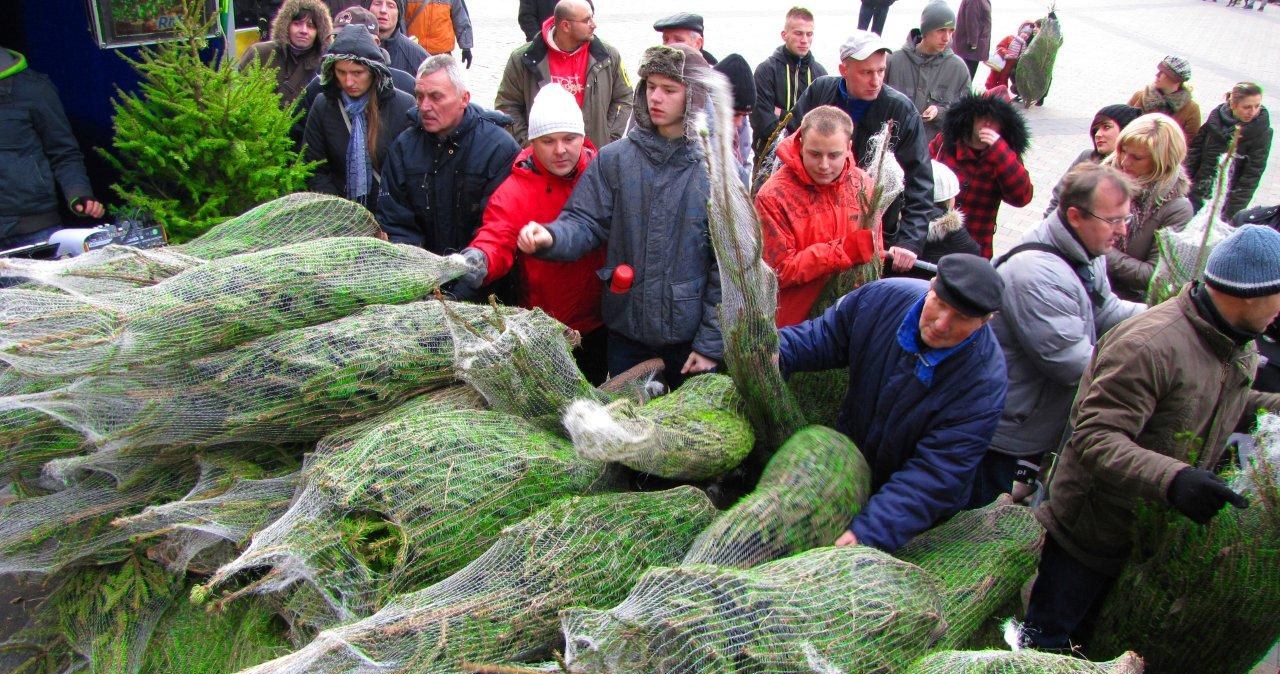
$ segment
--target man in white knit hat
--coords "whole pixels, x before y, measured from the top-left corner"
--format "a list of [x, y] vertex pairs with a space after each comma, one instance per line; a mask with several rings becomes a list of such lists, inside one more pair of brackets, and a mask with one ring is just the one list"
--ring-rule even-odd
[[556, 219], [585, 168], [596, 157], [596, 150], [586, 138], [583, 114], [573, 95], [557, 83], [546, 84], [537, 94], [528, 116], [529, 145], [515, 159], [510, 175], [490, 197], [479, 231], [462, 254], [473, 268], [463, 282], [476, 289], [505, 277], [520, 256], [517, 296], [522, 307], [536, 307], [582, 334], [581, 349], [575, 353], [580, 368], [594, 384], [604, 380], [606, 333], [600, 313], [602, 285], [595, 272], [606, 265], [602, 246], [573, 262], [555, 262], [517, 253], [516, 241], [521, 228], [530, 222], [549, 223]]

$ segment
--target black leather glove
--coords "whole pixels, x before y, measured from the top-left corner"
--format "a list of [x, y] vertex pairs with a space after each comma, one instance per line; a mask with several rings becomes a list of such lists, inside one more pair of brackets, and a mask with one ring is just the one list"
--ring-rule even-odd
[[1230, 489], [1219, 476], [1209, 471], [1194, 467], [1188, 467], [1179, 471], [1175, 476], [1169, 488], [1167, 497], [1170, 503], [1190, 519], [1201, 525], [1207, 524], [1228, 503], [1242, 509], [1249, 506], [1246, 498]]
[[465, 48], [461, 50], [461, 60], [465, 65], [468, 70], [471, 67], [473, 58], [471, 50]]

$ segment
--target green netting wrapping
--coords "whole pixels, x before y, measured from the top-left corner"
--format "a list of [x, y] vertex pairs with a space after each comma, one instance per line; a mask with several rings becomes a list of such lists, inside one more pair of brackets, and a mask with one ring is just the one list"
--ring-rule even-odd
[[1257, 436], [1259, 451], [1248, 467], [1231, 482], [1236, 491], [1247, 484], [1248, 509], [1225, 508], [1206, 526], [1199, 526], [1170, 508], [1151, 504], [1140, 508], [1132, 557], [1102, 604], [1088, 651], [1092, 657], [1107, 658], [1130, 648], [1141, 655], [1151, 673], [1186, 672], [1190, 666], [1199, 674], [1249, 672], [1280, 639], [1280, 417], [1266, 414], [1259, 419]]
[[766, 465], [754, 491], [718, 517], [696, 540], [684, 560], [684, 564], [709, 564], [727, 567], [747, 568], [834, 542], [869, 498], [871, 490], [871, 472], [864, 457], [847, 436], [826, 427], [807, 426], [787, 440]]
[[1212, 208], [1202, 208], [1180, 231], [1168, 226], [1155, 231], [1158, 259], [1146, 293], [1146, 302], [1153, 306], [1176, 295], [1184, 285], [1201, 277], [1204, 266], [1212, 249], [1232, 233], [1235, 229], [1216, 216], [1217, 210]]
[[573, 606], [604, 608], [619, 602], [647, 568], [676, 563], [698, 531], [713, 519], [716, 511], [704, 493], [690, 486], [663, 492], [616, 494], [562, 499], [539, 510], [535, 515], [507, 528], [484, 554], [442, 582], [396, 598], [370, 618], [322, 632], [310, 645], [297, 652], [256, 668], [245, 674], [371, 674], [389, 671], [440, 674], [457, 672], [464, 661], [522, 660], [545, 655], [558, 646], [559, 610]]
[[918, 568], [870, 548], [853, 546], [813, 550], [746, 570], [700, 565], [653, 569], [644, 575], [624, 602], [606, 611], [575, 609], [562, 613], [567, 663], [579, 674], [653, 674], [738, 673], [771, 674], [821, 672], [902, 672], [931, 646], [945, 629], [935, 583]]
[[68, 572], [58, 586], [40, 606], [29, 623], [0, 647], [16, 656], [19, 662], [12, 674], [52, 674], [64, 672], [85, 672], [89, 674], [137, 674], [142, 664], [144, 650], [162, 616], [179, 598], [181, 581], [139, 555], [131, 554], [118, 564], [88, 567]]
[[996, 615], [1009, 603], [1016, 600], [1022, 588], [1037, 570], [1043, 531], [1029, 508], [1014, 504], [1003, 498], [979, 510], [961, 512], [946, 522], [918, 536], [897, 552], [898, 558], [915, 564], [938, 579], [943, 587], [941, 600], [948, 631], [939, 644], [939, 648], [959, 648], [968, 644], [983, 628], [991, 628], [993, 619], [1012, 617]]
[[1025, 101], [1025, 105], [1029, 106], [1045, 97], [1051, 85], [1057, 53], [1063, 42], [1063, 37], [1060, 23], [1054, 15], [1050, 14], [1041, 20], [1039, 31], [1018, 60], [1014, 74], [1015, 92]]
[[754, 441], [752, 425], [745, 416], [744, 402], [729, 376], [706, 374], [687, 379], [681, 387], [642, 405], [623, 399], [604, 405], [592, 400], [576, 400], [566, 413], [563, 422], [579, 455], [589, 460], [617, 462], [642, 472], [670, 479], [703, 480], [718, 476], [736, 467], [751, 451]]
[[153, 286], [87, 298], [24, 290], [0, 291], [0, 358], [25, 375], [66, 377], [146, 364], [181, 361], [235, 346], [261, 336], [334, 320], [374, 304], [399, 304], [419, 299], [465, 271], [465, 266], [420, 249], [369, 238], [329, 238], [216, 260], [182, 273]]
[[212, 613], [180, 598], [161, 619], [144, 652], [140, 674], [230, 674], [288, 653], [293, 648], [285, 635], [286, 625], [275, 615], [274, 608], [264, 600], [254, 598]]
[[835, 427], [845, 395], [849, 388], [849, 372], [847, 368], [837, 368], [831, 370], [812, 372], [801, 372], [793, 373], [787, 382], [790, 390], [811, 424]]
[[451, 309], [448, 326], [452, 335], [458, 376], [481, 393], [491, 409], [534, 420], [552, 430], [560, 431], [560, 418], [574, 399], [585, 399], [599, 402], [606, 399], [581, 373], [571, 353], [566, 327], [538, 309], [504, 317], [495, 307], [491, 314], [491, 324], [479, 330], [472, 320], [464, 320]]
[[275, 593], [300, 584], [318, 601], [302, 600], [298, 619], [310, 625], [327, 625], [373, 614], [389, 597], [444, 578], [482, 554], [503, 529], [558, 498], [612, 489], [616, 480], [607, 464], [580, 460], [566, 441], [522, 418], [491, 411], [432, 412], [412, 405], [404, 415], [388, 415], [383, 424], [368, 431], [355, 442], [312, 455], [304, 467], [301, 489], [286, 513], [255, 536], [245, 553], [219, 571], [196, 598], [223, 587], [238, 574], [253, 569], [267, 569], [266, 573], [252, 583], [223, 597], [220, 604], [246, 593]]
[[[49, 461], [78, 454], [85, 448], [85, 442], [81, 434], [51, 417], [31, 409], [0, 409], [0, 450], [0, 485], [7, 479], [20, 480], [33, 478], [38, 469]], [[0, 398], [41, 392], [57, 386], [55, 381], [33, 381], [23, 377], [4, 365], [0, 365]]]
[[[84, 377], [64, 387], [41, 393], [0, 398], [0, 409], [37, 409], [73, 428], [104, 450], [158, 446], [208, 446], [248, 440], [271, 443], [312, 441], [337, 428], [376, 416], [423, 392], [454, 384], [454, 350], [442, 303], [433, 301], [368, 307], [351, 316], [323, 324], [288, 330], [183, 364], [139, 368], [123, 373]], [[486, 329], [486, 308], [461, 303], [449, 310], [455, 323], [472, 322], [477, 330]]]
[[380, 229], [370, 213], [358, 204], [335, 196], [310, 193], [296, 193], [268, 202], [217, 226], [187, 244], [158, 249], [142, 249], [113, 245], [64, 260], [29, 260], [13, 258], [0, 259], [0, 277], [12, 277], [75, 294], [98, 294], [152, 285], [209, 260], [329, 237], [379, 236]]
[[774, 359], [778, 351], [778, 338], [775, 326], [777, 283], [776, 274], [763, 262], [761, 230], [750, 195], [738, 176], [734, 147], [733, 96], [727, 80], [717, 72], [708, 70], [698, 81], [709, 92], [708, 109], [698, 112], [704, 136], [709, 177], [708, 219], [710, 236], [719, 269], [722, 299], [719, 309], [720, 329], [724, 340], [725, 364], [741, 392], [747, 411], [762, 449], [771, 452], [804, 424], [804, 416], [787, 389]]
[[916, 663], [908, 670], [908, 674], [1144, 674], [1143, 662], [1136, 654], [1129, 652], [1111, 661], [1096, 663], [1070, 656], [1041, 653], [1033, 650], [1007, 651], [990, 650], [986, 651], [944, 651], [927, 656]]

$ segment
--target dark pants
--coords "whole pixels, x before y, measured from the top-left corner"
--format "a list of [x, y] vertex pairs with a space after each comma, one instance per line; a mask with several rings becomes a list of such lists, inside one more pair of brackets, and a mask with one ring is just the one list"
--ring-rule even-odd
[[581, 336], [581, 343], [573, 353], [576, 362], [584, 377], [594, 386], [598, 386], [606, 380], [608, 373], [607, 353], [608, 331], [603, 326]]
[[61, 225], [55, 225], [30, 233], [12, 235], [4, 238], [0, 238], [0, 251], [8, 250], [31, 245], [45, 243], [55, 233], [64, 227]]
[[1025, 623], [1025, 634], [1032, 647], [1043, 650], [1065, 650], [1087, 638], [1088, 626], [1096, 616], [1096, 612], [1112, 585], [1114, 579], [1089, 568], [1071, 556], [1050, 535], [1046, 535], [1038, 575], [1031, 592]]
[[680, 372], [692, 351], [692, 343], [684, 343], [666, 346], [652, 347], [630, 339], [616, 332], [609, 331], [607, 343], [607, 359], [609, 376], [616, 376], [644, 361], [653, 358], [661, 358], [664, 362], [664, 370], [663, 377], [670, 389], [675, 389], [682, 383], [684, 377]]
[[976, 60], [963, 59], [968, 69], [970, 77], [972, 81], [976, 76], [976, 72], [980, 63], [980, 62]]
[[[993, 502], [1002, 494], [1011, 493], [1018, 465], [1019, 458], [989, 450], [984, 455], [975, 477], [967, 509], [981, 508]], [[1040, 457], [1027, 457], [1029, 461], [1038, 462]]]
[[867, 30], [869, 25], [871, 32], [881, 35], [883, 30], [889, 8], [888, 4], [881, 4], [881, 1], [871, 0], [863, 0], [860, 10], [858, 24], [858, 30]]

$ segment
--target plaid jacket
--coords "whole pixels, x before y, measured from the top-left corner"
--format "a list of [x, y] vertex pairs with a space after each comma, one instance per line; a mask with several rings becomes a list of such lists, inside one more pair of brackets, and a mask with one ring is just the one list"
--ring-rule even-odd
[[960, 180], [961, 190], [957, 199], [957, 209], [965, 214], [967, 230], [982, 249], [982, 256], [992, 258], [992, 243], [1001, 200], [1015, 207], [1025, 207], [1032, 199], [1033, 187], [1028, 173], [1020, 158], [1002, 138], [986, 150], [977, 151], [962, 143], [956, 143], [953, 151], [944, 149], [942, 135], [937, 135], [928, 147], [932, 157], [952, 169]]

